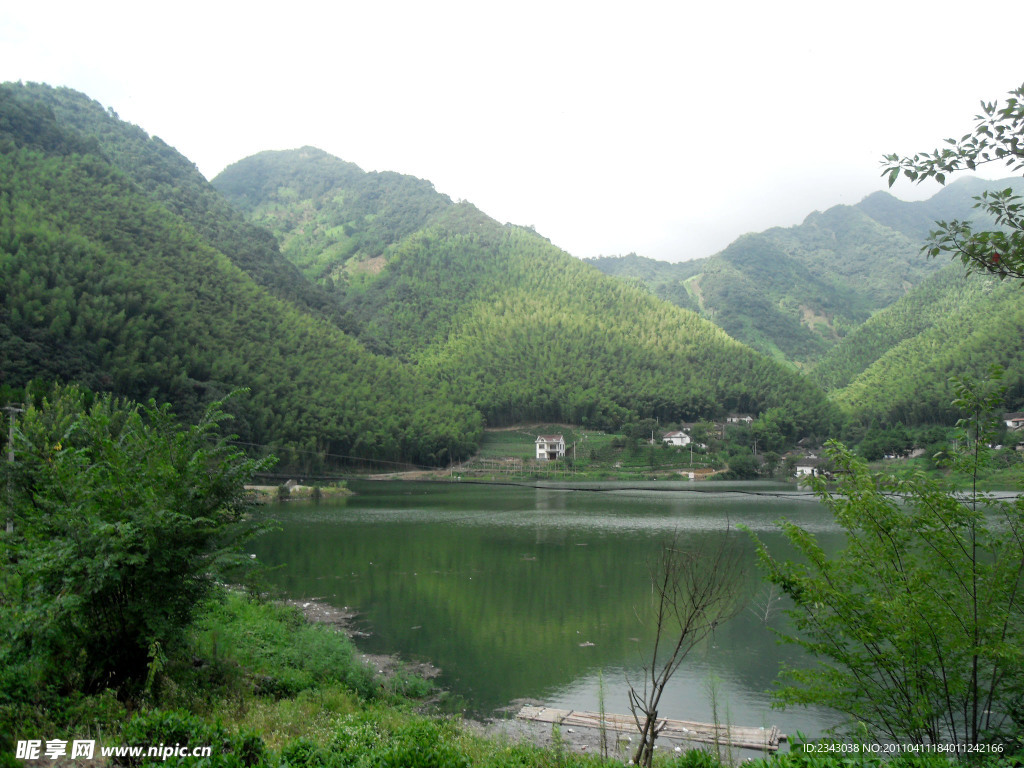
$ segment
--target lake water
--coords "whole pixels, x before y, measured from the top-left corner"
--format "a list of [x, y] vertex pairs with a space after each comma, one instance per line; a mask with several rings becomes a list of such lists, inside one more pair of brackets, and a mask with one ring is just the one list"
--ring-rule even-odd
[[715, 483], [563, 486], [529, 487], [458, 483], [352, 482], [354, 496], [317, 505], [291, 504], [265, 510], [282, 528], [254, 542], [253, 550], [266, 565], [280, 566], [269, 578], [285, 595], [358, 608], [367, 637], [358, 643], [364, 651], [430, 661], [445, 671], [440, 683], [465, 699], [472, 713], [486, 716], [518, 699], [536, 699], [550, 706], [597, 711], [602, 684], [607, 712], [628, 712], [626, 676], [639, 680], [641, 655], [650, 651], [654, 629], [637, 618], [652, 598], [648, 564], [665, 540], [677, 532], [686, 545], [711, 550], [727, 537], [751, 565], [740, 590], [750, 605], [689, 655], [667, 690], [659, 713], [667, 717], [712, 722], [712, 689], [716, 694], [718, 720], [747, 726], [778, 725], [784, 732], [817, 735], [833, 722], [826, 713], [813, 710], [772, 711], [769, 692], [781, 663], [807, 664], [800, 648], [780, 644], [772, 630], [786, 628], [786, 616], [778, 607], [765, 622], [762, 609], [768, 593], [756, 568], [753, 541], [736, 527], [743, 524], [765, 541], [772, 553], [786, 558], [792, 551], [774, 523], [783, 516], [813, 531], [829, 550], [841, 546], [842, 534], [816, 499], [785, 485]]

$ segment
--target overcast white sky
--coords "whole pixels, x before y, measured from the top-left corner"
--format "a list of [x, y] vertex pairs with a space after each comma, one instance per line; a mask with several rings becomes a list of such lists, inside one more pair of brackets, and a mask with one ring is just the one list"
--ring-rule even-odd
[[[711, 255], [745, 232], [799, 223], [809, 212], [859, 200], [886, 185], [879, 175], [881, 155], [934, 149], [946, 137], [969, 131], [981, 99], [997, 100], [1024, 81], [1024, 50], [1019, 43], [1019, 0], [990, 0], [974, 15], [962, 1], [773, 2], [603, 2], [447, 0], [397, 0], [167, 3], [59, 2], [6, 3], [0, 11], [0, 80], [43, 82], [77, 88], [180, 150], [210, 179], [228, 165], [258, 151], [314, 145], [368, 170], [394, 170], [428, 179], [454, 199], [467, 199], [499, 221], [528, 225], [580, 258], [632, 252], [669, 261]], [[893, 191], [903, 199], [920, 199], [936, 191], [900, 183]]]

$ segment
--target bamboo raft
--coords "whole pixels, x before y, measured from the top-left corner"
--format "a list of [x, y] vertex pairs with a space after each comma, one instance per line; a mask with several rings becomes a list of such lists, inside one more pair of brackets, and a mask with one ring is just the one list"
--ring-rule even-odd
[[[762, 728], [711, 724], [664, 718], [658, 718], [659, 738], [683, 741], [706, 743], [771, 752], [778, 750], [780, 742], [786, 740], [787, 736], [779, 731], [778, 727]], [[602, 728], [601, 714], [597, 713], [524, 705], [517, 715], [518, 719], [595, 729]], [[603, 722], [605, 730], [623, 733], [640, 733], [631, 715], [605, 713]]]

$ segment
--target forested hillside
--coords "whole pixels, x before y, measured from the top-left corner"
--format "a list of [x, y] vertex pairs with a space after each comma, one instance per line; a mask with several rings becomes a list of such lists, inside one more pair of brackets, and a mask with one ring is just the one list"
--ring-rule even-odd
[[590, 262], [606, 273], [638, 281], [660, 297], [681, 306], [693, 307], [732, 335], [759, 350], [809, 371], [843, 339], [879, 310], [891, 305], [945, 264], [925, 258], [920, 251], [924, 238], [939, 219], [968, 218], [990, 225], [974, 211], [972, 197], [987, 188], [1024, 185], [1019, 179], [990, 182], [963, 178], [924, 202], [903, 202], [881, 191], [852, 206], [843, 205], [809, 215], [801, 225], [746, 235], [712, 258], [677, 264], [659, 263], [633, 256], [596, 258]]
[[954, 393], [950, 377], [967, 375], [979, 380], [985, 378], [992, 363], [1005, 368], [1006, 406], [1012, 411], [1024, 404], [1024, 289], [1017, 280], [1002, 281], [983, 275], [965, 276], [958, 262], [947, 267], [892, 306], [878, 313], [830, 353], [813, 376], [831, 390], [835, 401], [862, 423], [949, 423], [957, 418], [952, 402]]
[[320, 151], [307, 149], [259, 154], [233, 165], [212, 181], [231, 201], [274, 230], [288, 256], [328, 284], [348, 316], [359, 318], [359, 336], [368, 347], [414, 364], [432, 378], [448, 382], [493, 425], [536, 419], [604, 425], [640, 416], [684, 421], [719, 416], [731, 410], [758, 412], [773, 405], [786, 409], [807, 433], [826, 431], [834, 416], [818, 390], [798, 376], [752, 352], [694, 314], [663, 303], [642, 290], [612, 280], [560, 250], [530, 229], [495, 222], [468, 203], [453, 204], [424, 182], [393, 174], [366, 174]]
[[379, 265], [372, 260], [390, 254], [401, 240], [427, 225], [452, 205], [449, 198], [436, 192], [430, 182], [394, 172], [364, 172], [357, 167], [311, 146], [288, 152], [265, 151], [226, 168], [212, 183], [253, 222], [279, 236], [283, 253], [311, 280], [331, 287], [336, 282], [345, 284], [363, 271], [375, 271]]
[[0, 86], [0, 388], [8, 392], [33, 379], [77, 381], [94, 390], [170, 402], [186, 419], [239, 386], [250, 390], [230, 403], [242, 441], [274, 449], [288, 467], [313, 468], [361, 459], [443, 464], [473, 452], [483, 425], [538, 419], [610, 426], [649, 416], [680, 421], [780, 406], [802, 433], [827, 434], [837, 415], [818, 387], [744, 347], [704, 320], [615, 281], [557, 249], [532, 230], [497, 223], [467, 203], [454, 204], [424, 181], [389, 173], [369, 174], [314, 149], [265, 154], [241, 163], [218, 182], [238, 208], [232, 206], [175, 150], [77, 92], [34, 85]]
[[701, 259], [673, 263], [656, 260], [632, 253], [625, 256], [597, 257], [585, 260], [604, 273], [618, 278], [639, 287], [645, 287], [656, 296], [675, 305], [699, 312], [700, 309], [696, 294], [691, 292], [687, 285], [688, 280], [699, 273], [704, 266], [705, 260]]
[[[475, 410], [454, 402], [449, 392], [396, 361], [372, 354], [333, 324], [331, 305], [319, 312], [309, 306], [323, 298], [278, 253], [274, 239], [240, 220], [205, 182], [194, 181], [195, 195], [180, 191], [190, 181], [161, 176], [159, 168], [183, 166], [166, 145], [107, 115], [103, 142], [58, 118], [52, 100], [62, 101], [64, 114], [99, 109], [80, 93], [7, 85], [0, 87], [0, 356], [4, 386], [19, 387], [31, 379], [69, 380], [134, 398], [171, 402], [186, 418], [194, 418], [205, 405], [242, 386], [251, 391], [231, 404], [238, 418], [233, 426], [245, 441], [272, 446], [288, 466], [318, 467], [338, 456], [440, 463], [473, 450], [483, 421]], [[135, 177], [117, 165], [118, 154], [105, 147], [133, 146]], [[178, 189], [184, 216], [161, 199]], [[227, 242], [240, 265], [214, 245]], [[128, 143], [112, 136], [123, 130], [133, 139]], [[196, 211], [189, 204], [198, 200], [209, 204]], [[217, 218], [218, 207], [229, 211], [225, 219]]]
[[946, 420], [950, 373], [982, 374], [992, 361], [1008, 368], [1012, 399], [1024, 397], [1024, 305], [1018, 285], [963, 275], [920, 254], [920, 239], [936, 217], [969, 216], [977, 182], [957, 183], [925, 203], [902, 203], [880, 192], [859, 203], [809, 215], [801, 226], [744, 236], [713, 258], [673, 266], [635, 256], [579, 262], [530, 228], [499, 224], [467, 202], [454, 203], [423, 180], [395, 173], [368, 172], [314, 148], [264, 153], [241, 160], [209, 184], [186, 157], [78, 92], [38, 85], [5, 84], [0, 96], [0, 393], [35, 379], [76, 381], [94, 390], [170, 402], [187, 419], [236, 388], [249, 389], [231, 404], [242, 441], [272, 448], [292, 468], [365, 460], [443, 464], [474, 452], [483, 427], [542, 420], [611, 428], [643, 418], [686, 422], [778, 407], [798, 435], [834, 434], [842, 411], [861, 423]]
[[995, 286], [995, 282], [982, 276], [967, 276], [960, 264], [947, 264], [901, 299], [877, 313], [846, 337], [828, 352], [810, 374], [811, 378], [828, 391], [842, 390], [892, 348], [926, 331], [973, 306], [977, 308], [988, 307]]
[[[38, 117], [51, 114], [56, 130], [88, 143], [94, 154], [100, 154], [123, 173], [149, 197], [159, 202], [193, 228], [203, 239], [225, 255], [257, 283], [278, 297], [328, 315], [338, 312], [336, 306], [320, 287], [307, 281], [291, 263], [281, 258], [276, 240], [265, 230], [251, 224], [214, 190], [191, 162], [156, 136], [151, 137], [139, 127], [120, 121], [114, 111], [106, 109], [83, 94], [66, 88], [52, 88], [37, 83], [20, 86], [5, 86], [5, 99], [16, 100]], [[52, 130], [37, 123], [22, 128], [21, 134], [31, 135]]]

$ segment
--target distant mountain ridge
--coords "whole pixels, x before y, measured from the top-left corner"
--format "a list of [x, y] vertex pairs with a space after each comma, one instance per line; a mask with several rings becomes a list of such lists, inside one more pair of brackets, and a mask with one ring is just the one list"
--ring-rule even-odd
[[814, 367], [841, 340], [875, 313], [895, 302], [945, 265], [920, 254], [923, 241], [939, 219], [976, 218], [972, 197], [984, 189], [1011, 187], [1024, 190], [1024, 179], [989, 182], [969, 178], [958, 180], [924, 202], [902, 202], [886, 192], [876, 192], [854, 206], [842, 205], [808, 215], [800, 225], [745, 235], [713, 257], [677, 264], [656, 263], [633, 255], [589, 260], [596, 268], [618, 277], [633, 279], [666, 300], [694, 309], [720, 326], [732, 336], [769, 355], [806, 370]]

